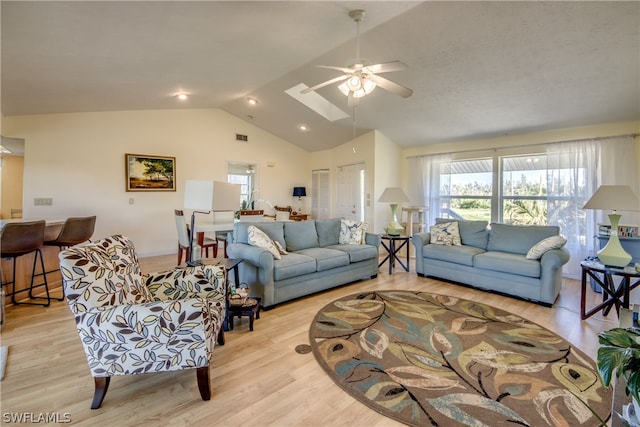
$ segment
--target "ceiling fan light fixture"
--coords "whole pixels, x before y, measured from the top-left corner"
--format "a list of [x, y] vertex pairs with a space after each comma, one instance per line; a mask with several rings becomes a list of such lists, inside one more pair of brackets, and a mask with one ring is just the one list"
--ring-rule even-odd
[[338, 89], [347, 97], [350, 93], [355, 98], [360, 98], [372, 92], [376, 88], [376, 84], [373, 80], [367, 79], [364, 75], [363, 77], [353, 76], [343, 83], [338, 86]]

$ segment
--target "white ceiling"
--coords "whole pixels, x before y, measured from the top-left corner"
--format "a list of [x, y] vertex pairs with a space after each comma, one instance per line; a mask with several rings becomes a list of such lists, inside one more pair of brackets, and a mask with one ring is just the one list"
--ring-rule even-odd
[[[361, 56], [372, 63], [400, 60], [410, 69], [383, 75], [414, 90], [414, 95], [406, 100], [378, 88], [360, 101], [356, 114], [357, 135], [375, 128], [403, 147], [552, 129], [640, 119], [640, 2], [502, 2], [268, 1], [247, 2], [241, 1], [40, 2], [1, 1], [2, 26], [2, 114], [9, 115], [93, 111], [218, 107], [310, 151], [334, 147], [353, 138], [353, 112], [334, 84], [317, 92], [350, 114], [346, 119], [330, 122], [291, 98], [283, 91], [302, 82], [309, 87], [336, 76], [339, 72], [313, 67], [320, 64], [345, 66], [355, 57], [355, 26], [347, 11], [361, 7], [367, 11], [361, 27]], [[172, 95], [181, 90], [192, 94], [188, 101], [180, 103]], [[257, 98], [260, 104], [251, 108], [246, 102], [248, 95]], [[311, 130], [305, 134], [297, 129], [298, 124], [306, 123]]]

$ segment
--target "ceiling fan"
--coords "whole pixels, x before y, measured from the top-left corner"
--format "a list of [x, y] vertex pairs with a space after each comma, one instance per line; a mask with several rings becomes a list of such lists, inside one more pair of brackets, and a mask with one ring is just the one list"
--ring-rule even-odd
[[359, 43], [359, 26], [366, 11], [358, 9], [350, 11], [348, 16], [356, 22], [356, 56], [355, 63], [346, 67], [323, 65], [318, 65], [317, 67], [337, 70], [344, 72], [342, 75], [301, 91], [304, 94], [338, 82], [343, 82], [337, 87], [343, 94], [349, 97], [350, 103], [353, 98], [360, 98], [370, 93], [378, 86], [390, 92], [405, 98], [410, 97], [414, 91], [406, 87], [379, 76], [378, 74], [395, 71], [399, 71], [407, 69], [407, 65], [399, 61], [394, 61], [371, 65], [366, 65], [364, 61], [360, 58]]

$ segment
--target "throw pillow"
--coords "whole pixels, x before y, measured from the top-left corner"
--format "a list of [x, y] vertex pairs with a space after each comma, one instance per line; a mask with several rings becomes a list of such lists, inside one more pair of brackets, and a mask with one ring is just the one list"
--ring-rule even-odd
[[455, 222], [448, 222], [434, 225], [430, 227], [430, 243], [434, 244], [445, 245], [449, 246], [454, 245], [458, 246], [461, 245], [461, 241], [458, 222], [454, 221]]
[[364, 222], [349, 220], [341, 220], [340, 234], [339, 239], [339, 244], [365, 244], [365, 236], [368, 223]]
[[552, 249], [558, 249], [564, 246], [567, 241], [564, 237], [558, 235], [545, 238], [537, 243], [530, 249], [526, 255], [526, 259], [537, 260], [541, 258], [544, 253]]
[[257, 227], [251, 224], [248, 228], [248, 242], [250, 245], [258, 247], [269, 250], [273, 255], [275, 259], [280, 260], [281, 256], [280, 252], [274, 243], [269, 236]]
[[282, 245], [276, 240], [273, 241], [276, 247], [281, 255], [287, 255], [288, 253]]

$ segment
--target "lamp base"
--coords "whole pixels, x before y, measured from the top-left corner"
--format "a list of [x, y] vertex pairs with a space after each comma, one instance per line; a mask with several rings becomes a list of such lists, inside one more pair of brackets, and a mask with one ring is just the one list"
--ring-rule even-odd
[[397, 236], [401, 235], [405, 231], [403, 226], [398, 222], [396, 212], [397, 208], [397, 204], [390, 204], [392, 215], [392, 219], [390, 223], [384, 229], [386, 233], [391, 236]]
[[602, 264], [606, 266], [621, 267], [625, 267], [630, 263], [632, 256], [623, 249], [618, 236], [618, 224], [621, 216], [616, 214], [608, 214], [611, 225], [611, 234], [608, 242], [605, 247], [598, 252], [598, 258]]

